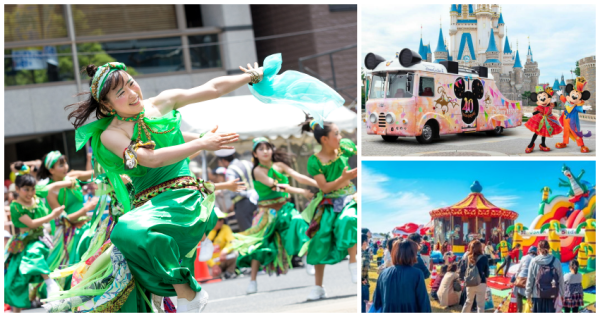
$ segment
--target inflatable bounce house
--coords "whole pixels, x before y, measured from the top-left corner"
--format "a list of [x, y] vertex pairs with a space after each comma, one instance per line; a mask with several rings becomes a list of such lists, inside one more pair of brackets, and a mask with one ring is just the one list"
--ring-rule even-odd
[[541, 190], [542, 194], [542, 200], [536, 217], [528, 227], [518, 222], [513, 226], [509, 227], [506, 232], [513, 235], [513, 244], [519, 243], [522, 247], [522, 254], [526, 253], [530, 247], [535, 245], [542, 240], [548, 240], [553, 255], [563, 263], [563, 273], [568, 273], [568, 262], [576, 258], [581, 266], [579, 271], [583, 276], [583, 288], [588, 289], [595, 286], [596, 274], [595, 270], [596, 264], [596, 194], [595, 186], [582, 179], [585, 172], [582, 170], [576, 177], [567, 165], [563, 165], [562, 173], [567, 179], [560, 179], [558, 186], [568, 188], [568, 195], [557, 195], [551, 196], [553, 190], [549, 187], [545, 187]]

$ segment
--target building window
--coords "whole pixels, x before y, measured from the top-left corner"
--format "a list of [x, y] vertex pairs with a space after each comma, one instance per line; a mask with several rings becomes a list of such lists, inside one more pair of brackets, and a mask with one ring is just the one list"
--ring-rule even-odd
[[9, 42], [30, 41], [63, 38], [67, 38], [67, 30], [64, 16], [63, 5], [4, 5], [4, 26], [5, 42]]
[[357, 11], [357, 5], [348, 4], [346, 5], [329, 5], [329, 11], [332, 12], [351, 11]]
[[181, 37], [171, 37], [167, 38], [163, 38], [132, 40], [108, 42], [97, 42], [77, 44], [80, 67], [84, 67], [89, 64], [102, 65], [106, 63], [115, 61], [123, 63], [128, 67], [128, 72], [132, 75], [148, 74], [179, 71], [185, 70], [183, 59]]
[[24, 48], [8, 49], [4, 49], [5, 59], [5, 86], [11, 86], [75, 80], [74, 79], [73, 62], [70, 45], [61, 45], [57, 46], [29, 47]]
[[73, 17], [76, 37], [89, 36], [99, 36], [104, 35], [154, 31], [171, 30], [177, 29], [177, 20], [174, 5], [72, 5]]
[[201, 5], [197, 4], [193, 5], [184, 5], [185, 14], [186, 20], [186, 26], [187, 28], [191, 28], [202, 27], [203, 25], [202, 14], [201, 9]]
[[204, 35], [188, 36], [190, 55], [192, 65], [192, 69], [200, 69], [222, 67], [220, 51], [218, 41], [218, 34], [210, 34]]

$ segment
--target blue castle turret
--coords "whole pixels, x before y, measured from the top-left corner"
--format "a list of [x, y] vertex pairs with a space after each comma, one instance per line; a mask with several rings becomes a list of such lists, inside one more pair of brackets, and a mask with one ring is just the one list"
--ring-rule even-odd
[[440, 29], [438, 41], [436, 49], [434, 52], [435, 61], [433, 62], [437, 63], [443, 61], [447, 61], [449, 57], [449, 53], [444, 42], [444, 41], [442, 29], [440, 26]]

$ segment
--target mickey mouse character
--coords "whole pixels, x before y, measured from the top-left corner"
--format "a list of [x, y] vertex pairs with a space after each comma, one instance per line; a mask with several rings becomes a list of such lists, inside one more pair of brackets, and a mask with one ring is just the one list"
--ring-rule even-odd
[[534, 133], [530, 143], [524, 153], [530, 153], [534, 151], [535, 141], [538, 135], [542, 137], [542, 140], [540, 146], [540, 150], [546, 152], [551, 150], [545, 144], [546, 137], [550, 137], [553, 135], [560, 134], [563, 129], [556, 117], [551, 113], [555, 105], [552, 101], [552, 97], [554, 93], [553, 89], [550, 87], [546, 87], [545, 90], [538, 86], [535, 93], [531, 93], [530, 100], [536, 102], [537, 106], [534, 110], [533, 117], [528, 120], [524, 126]]
[[575, 86], [569, 83], [566, 87], [567, 96], [560, 96], [560, 100], [564, 103], [566, 109], [562, 114], [559, 120], [562, 124], [564, 128], [563, 139], [563, 143], [556, 143], [556, 148], [565, 148], [568, 144], [570, 138], [577, 142], [577, 145], [581, 147], [581, 152], [586, 154], [590, 149], [585, 146], [582, 137], [591, 137], [591, 130], [586, 134], [582, 134], [578, 117], [580, 112], [585, 113], [585, 110], [589, 110], [592, 108], [588, 106], [582, 106], [585, 100], [587, 100], [591, 97], [591, 93], [588, 91], [584, 91], [584, 88], [587, 83], [586, 79], [582, 76], [576, 78]]
[[473, 91], [464, 91], [469, 88], [466, 87], [467, 79], [465, 78], [458, 78], [455, 82], [454, 87], [454, 91], [455, 95], [458, 99], [462, 99], [461, 104], [461, 111], [463, 122], [467, 124], [471, 124], [477, 119], [479, 112], [479, 102], [478, 100], [482, 98], [484, 94], [484, 87], [481, 81], [477, 79], [473, 80], [471, 87]]

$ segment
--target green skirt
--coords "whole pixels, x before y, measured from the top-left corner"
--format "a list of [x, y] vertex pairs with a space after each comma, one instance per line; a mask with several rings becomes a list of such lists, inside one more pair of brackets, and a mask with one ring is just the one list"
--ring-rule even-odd
[[342, 211], [337, 213], [333, 211], [333, 206], [325, 205], [317, 208], [323, 208], [322, 217], [320, 221], [320, 226], [318, 230], [309, 242], [307, 256], [307, 262], [312, 265], [329, 264], [335, 264], [341, 262], [348, 254], [347, 249], [353, 246], [357, 243], [357, 203], [353, 200], [345, 206]]
[[207, 213], [201, 212], [202, 195], [199, 191], [190, 189], [178, 189], [161, 193], [143, 205], [128, 212], [120, 217], [111, 234], [111, 241], [122, 253], [126, 259], [135, 281], [146, 291], [161, 296], [176, 296], [173, 284], [189, 284], [194, 291], [199, 292], [201, 287], [194, 277], [192, 266], [188, 263], [193, 263], [195, 251], [204, 234], [208, 234], [216, 224], [217, 218], [212, 209]]
[[43, 283], [42, 274], [50, 274], [50, 270], [47, 261], [49, 253], [49, 249], [43, 242], [35, 240], [29, 243], [20, 254], [10, 254], [8, 261], [8, 267], [4, 277], [4, 302], [13, 307], [22, 308], [30, 308], [29, 293], [29, 284], [34, 283]]
[[[309, 239], [305, 233], [309, 226], [292, 204], [288, 202], [277, 211], [275, 216], [266, 229], [261, 237], [252, 245], [248, 247], [246, 251], [240, 250], [240, 255], [237, 260], [237, 267], [251, 267], [251, 260], [258, 260], [262, 266], [268, 266], [274, 262], [283, 265], [289, 261], [288, 257], [299, 254], [302, 247]], [[237, 239], [252, 239], [252, 237], [237, 234]]]

